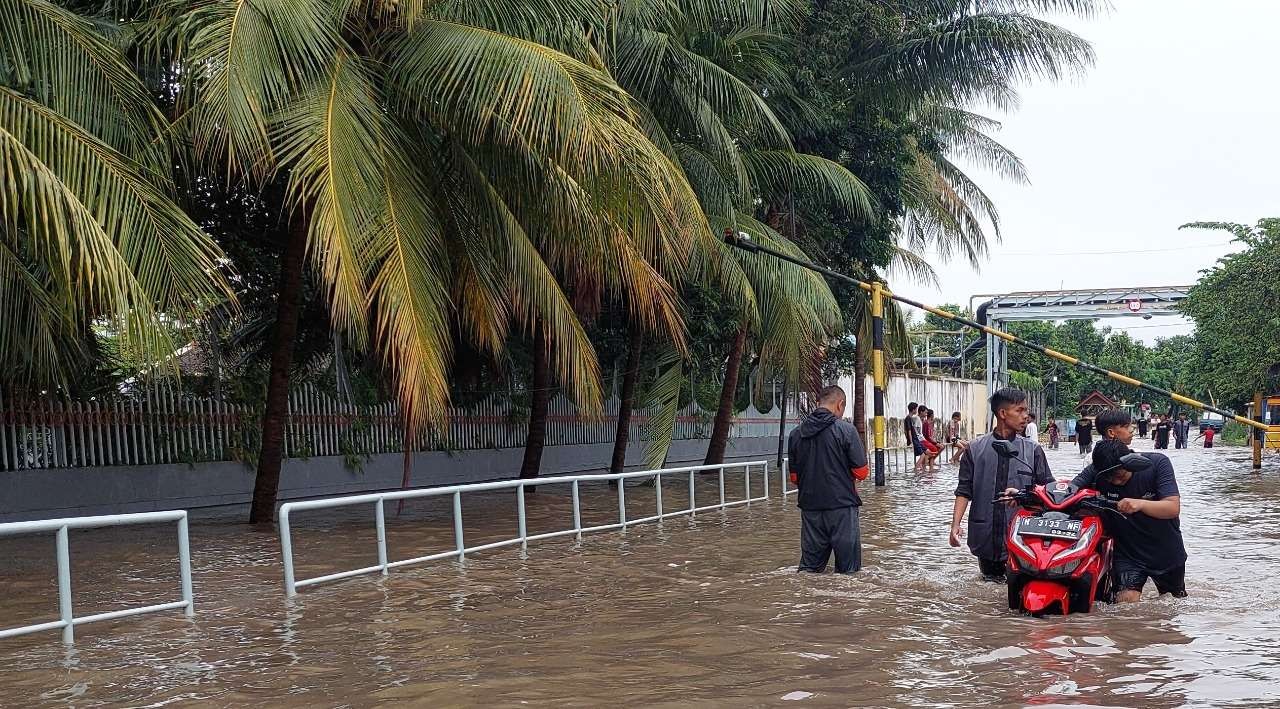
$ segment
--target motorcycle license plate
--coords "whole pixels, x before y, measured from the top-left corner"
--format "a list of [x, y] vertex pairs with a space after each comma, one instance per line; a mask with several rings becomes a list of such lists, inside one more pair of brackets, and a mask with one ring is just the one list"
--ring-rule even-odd
[[1017, 533], [1026, 536], [1047, 537], [1074, 540], [1079, 538], [1082, 525], [1082, 521], [1072, 519], [1064, 520], [1046, 519], [1042, 517], [1024, 517], [1019, 522]]

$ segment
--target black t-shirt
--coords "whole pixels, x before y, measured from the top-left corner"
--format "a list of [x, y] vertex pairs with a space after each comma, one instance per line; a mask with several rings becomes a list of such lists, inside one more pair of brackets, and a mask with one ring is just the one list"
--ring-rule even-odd
[[[1139, 512], [1122, 518], [1118, 513], [1105, 512], [1102, 518], [1109, 534], [1115, 539], [1116, 553], [1132, 561], [1149, 574], [1160, 574], [1185, 564], [1187, 556], [1181, 535], [1179, 519], [1158, 519]], [[1125, 498], [1159, 500], [1179, 494], [1172, 463], [1167, 456], [1157, 453], [1142, 453], [1155, 464], [1148, 470], [1133, 473], [1126, 484], [1118, 487], [1105, 480], [1097, 480], [1092, 464], [1072, 481], [1075, 485], [1094, 489], [1109, 499], [1117, 500]]]
[[1092, 421], [1085, 419], [1077, 422], [1077, 431], [1076, 433], [1078, 441], [1087, 443], [1091, 441]]
[[1161, 421], [1156, 427], [1156, 431], [1158, 435], [1168, 436], [1172, 428], [1172, 424], [1167, 421]]

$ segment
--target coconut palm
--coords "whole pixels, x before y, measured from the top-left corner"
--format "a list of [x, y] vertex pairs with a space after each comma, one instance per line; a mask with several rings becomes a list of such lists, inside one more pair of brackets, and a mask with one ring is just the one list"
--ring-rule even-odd
[[216, 245], [174, 203], [164, 119], [142, 82], [103, 31], [110, 29], [43, 0], [4, 0], [0, 5], [0, 188], [0, 371], [0, 382], [27, 392], [64, 385], [86, 362], [96, 333], [109, 334], [132, 360], [149, 367], [164, 361], [174, 348], [168, 331], [229, 296]]
[[600, 66], [586, 38], [599, 31], [606, 8], [593, 0], [482, 0], [478, 2], [357, 3], [299, 0], [264, 5], [232, 0], [169, 5], [158, 14], [152, 41], [182, 62], [179, 131], [189, 137], [197, 164], [235, 180], [285, 179], [289, 189], [285, 210], [294, 230], [281, 263], [281, 286], [252, 519], [270, 522], [278, 480], [289, 366], [302, 270], [308, 260], [327, 290], [332, 322], [353, 345], [365, 344], [380, 353], [393, 373], [402, 410], [412, 426], [443, 415], [455, 332], [482, 351], [499, 353], [511, 337], [526, 335], [534, 341], [534, 393], [545, 395], [552, 377], [588, 412], [600, 408], [599, 368], [575, 311], [623, 290], [634, 321], [679, 341], [681, 325], [673, 283], [683, 277], [694, 235], [708, 232], [694, 196], [671, 161], [638, 126], [630, 98]]
[[[794, 189], [820, 194], [853, 214], [864, 214], [871, 206], [863, 183], [841, 166], [818, 157], [796, 153], [790, 136], [765, 97], [791, 91], [784, 63], [785, 34], [796, 26], [796, 8], [786, 3], [732, 4], [705, 2], [667, 5], [661, 13], [638, 3], [622, 7], [602, 52], [619, 82], [638, 101], [659, 138], [683, 169], [714, 232], [742, 232], [769, 246], [800, 255], [798, 249], [767, 224], [755, 219], [760, 204]], [[816, 352], [839, 324], [839, 314], [829, 290], [820, 277], [788, 264], [769, 263], [745, 255], [717, 240], [695, 242], [693, 277], [715, 283], [726, 301], [736, 304], [738, 323], [724, 363], [724, 383], [706, 458], [709, 464], [723, 460], [740, 368], [750, 340], [755, 338], [761, 360], [767, 368], [784, 368], [798, 377], [798, 370], [816, 367]], [[680, 391], [673, 374], [654, 386], [663, 412], [674, 412], [670, 397]], [[659, 463], [669, 437], [654, 430], [649, 462]], [[659, 355], [669, 373], [678, 370], [674, 357]], [[616, 443], [614, 461], [617, 466], [624, 443]], [[623, 392], [634, 388], [624, 377]]]

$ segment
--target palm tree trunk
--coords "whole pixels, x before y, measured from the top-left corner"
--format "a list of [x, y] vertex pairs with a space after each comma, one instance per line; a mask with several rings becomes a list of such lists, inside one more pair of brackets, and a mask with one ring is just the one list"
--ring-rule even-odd
[[728, 357], [719, 405], [716, 414], [706, 456], [704, 460], [704, 465], [717, 465], [723, 463], [735, 402], [739, 371], [744, 353], [747, 333], [746, 325], [742, 324], [736, 334]]
[[625, 468], [626, 451], [629, 441], [630, 424], [635, 401], [635, 391], [640, 368], [640, 352], [643, 341], [641, 329], [632, 323], [631, 327], [618, 413], [614, 447], [610, 469], [610, 473], [622, 473]]
[[535, 333], [531, 385], [531, 397], [530, 410], [524, 454], [519, 478], [538, 478], [545, 439], [550, 390], [549, 360], [546, 335], [543, 322], [539, 321], [535, 325]]
[[855, 339], [855, 360], [853, 382], [853, 409], [852, 416], [862, 441], [866, 442], [867, 426], [865, 391], [865, 382], [867, 374], [867, 350], [864, 338], [860, 336]]
[[274, 329], [268, 387], [262, 422], [261, 445], [250, 515], [250, 523], [273, 525], [284, 449], [285, 424], [288, 413], [289, 380], [299, 319], [309, 218], [299, 214], [291, 226], [285, 249], [281, 257], [277, 315]]

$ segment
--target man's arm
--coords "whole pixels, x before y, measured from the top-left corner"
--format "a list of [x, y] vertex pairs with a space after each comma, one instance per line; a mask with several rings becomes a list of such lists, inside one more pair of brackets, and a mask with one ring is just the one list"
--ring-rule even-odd
[[1117, 504], [1117, 509], [1123, 513], [1129, 514], [1140, 512], [1155, 519], [1171, 519], [1180, 515], [1180, 497], [1172, 462], [1166, 457], [1156, 458], [1156, 499], [1152, 500], [1125, 498]]
[[1033, 476], [1036, 483], [1043, 485], [1055, 481], [1043, 449], [1037, 445], [1033, 457]]
[[852, 476], [855, 480], [862, 481], [868, 477], [869, 471], [866, 451], [857, 430], [854, 426], [849, 425], [847, 434], [846, 454]]
[[1095, 471], [1091, 464], [1085, 467], [1080, 474], [1079, 474], [1072, 480], [1072, 484], [1079, 488], [1095, 488]]
[[791, 483], [798, 488], [800, 485], [797, 469], [797, 453], [795, 445], [795, 430], [788, 437], [787, 453], [788, 455], [788, 477]]
[[949, 542], [951, 546], [956, 547], [960, 546], [960, 541], [964, 534], [961, 524], [973, 493], [972, 484], [974, 471], [972, 461], [969, 456], [965, 456], [960, 462], [959, 471], [959, 480], [956, 488]]

